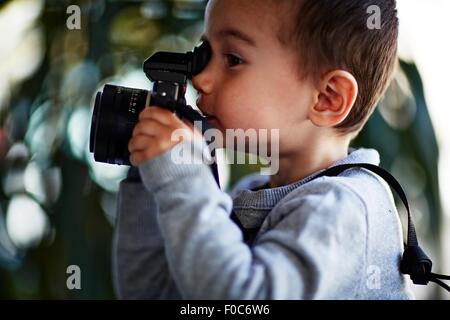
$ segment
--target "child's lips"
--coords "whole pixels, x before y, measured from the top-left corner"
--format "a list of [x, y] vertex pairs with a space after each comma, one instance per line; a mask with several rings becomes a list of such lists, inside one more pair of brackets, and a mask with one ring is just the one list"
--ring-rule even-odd
[[204, 111], [204, 104], [203, 99], [200, 95], [196, 101], [197, 106], [200, 110], [205, 118], [212, 126], [217, 128], [218, 121], [216, 117], [209, 114]]
[[205, 117], [208, 117], [212, 115], [209, 115], [209, 114], [205, 112], [205, 104], [202, 97], [200, 96], [199, 96], [196, 101], [196, 104], [198, 108], [202, 113]]

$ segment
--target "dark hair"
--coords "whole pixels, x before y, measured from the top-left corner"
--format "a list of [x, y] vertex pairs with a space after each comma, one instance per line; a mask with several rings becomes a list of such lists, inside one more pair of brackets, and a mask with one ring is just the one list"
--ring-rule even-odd
[[[278, 37], [282, 44], [290, 46], [299, 53], [299, 67], [302, 78], [311, 76], [315, 79], [327, 72], [336, 69], [346, 70], [354, 76], [359, 86], [359, 91], [355, 104], [346, 119], [334, 127], [341, 133], [358, 132], [373, 112], [377, 103], [385, 91], [391, 79], [397, 60], [398, 19], [395, 0], [297, 0], [287, 1], [283, 0], [276, 3], [292, 4], [288, 10], [281, 10], [292, 16], [281, 21], [290, 21], [280, 25]], [[368, 22], [372, 14], [371, 5], [380, 11], [380, 29], [373, 29], [369, 28]]]

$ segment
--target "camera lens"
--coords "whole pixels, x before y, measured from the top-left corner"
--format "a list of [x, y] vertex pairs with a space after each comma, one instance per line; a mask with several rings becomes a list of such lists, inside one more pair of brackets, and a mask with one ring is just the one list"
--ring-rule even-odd
[[90, 141], [90, 152], [94, 153], [94, 157], [95, 161], [121, 165], [130, 165], [129, 158], [128, 143], [131, 138], [133, 129], [138, 121], [139, 114], [145, 107], [149, 91], [140, 89], [129, 88], [111, 85], [106, 84], [102, 92], [97, 92], [95, 99], [94, 108], [91, 124]]

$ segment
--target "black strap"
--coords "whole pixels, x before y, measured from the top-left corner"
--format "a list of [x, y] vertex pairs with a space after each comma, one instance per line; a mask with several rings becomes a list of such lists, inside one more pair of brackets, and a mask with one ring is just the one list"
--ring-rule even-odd
[[[366, 163], [355, 163], [349, 164], [338, 165], [325, 170], [312, 178], [309, 182], [320, 177], [327, 176], [337, 176], [346, 170], [353, 168], [363, 168], [375, 173], [385, 180], [396, 192], [406, 208], [408, 221], [407, 240], [401, 262], [400, 267], [401, 273], [409, 275], [414, 284], [426, 285], [430, 281], [439, 285], [450, 292], [450, 287], [438, 279], [450, 280], [450, 276], [437, 274], [431, 272], [432, 266], [432, 261], [423, 251], [419, 245], [415, 229], [410, 212], [408, 201], [404, 191], [398, 182], [389, 172], [378, 166]], [[244, 241], [251, 246], [260, 228], [244, 228], [233, 210], [232, 211], [231, 218], [241, 229], [244, 234]]]

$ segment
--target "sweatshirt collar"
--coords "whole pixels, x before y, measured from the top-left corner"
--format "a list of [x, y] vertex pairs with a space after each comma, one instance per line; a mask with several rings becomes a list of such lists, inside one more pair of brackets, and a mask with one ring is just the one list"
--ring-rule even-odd
[[302, 179], [285, 186], [263, 189], [256, 191], [249, 190], [252, 188], [266, 184], [269, 180], [269, 176], [265, 176], [256, 174], [251, 178], [246, 188], [237, 192], [233, 200], [233, 207], [237, 215], [245, 226], [245, 221], [242, 221], [241, 216], [245, 220], [246, 211], [255, 211], [253, 210], [269, 212], [278, 202], [290, 192], [306, 183], [325, 170], [336, 165], [356, 163], [368, 163], [379, 166], [380, 160], [379, 152], [374, 149], [362, 148], [357, 149], [349, 148], [347, 157], [346, 157], [335, 162], [325, 169], [320, 170]]

